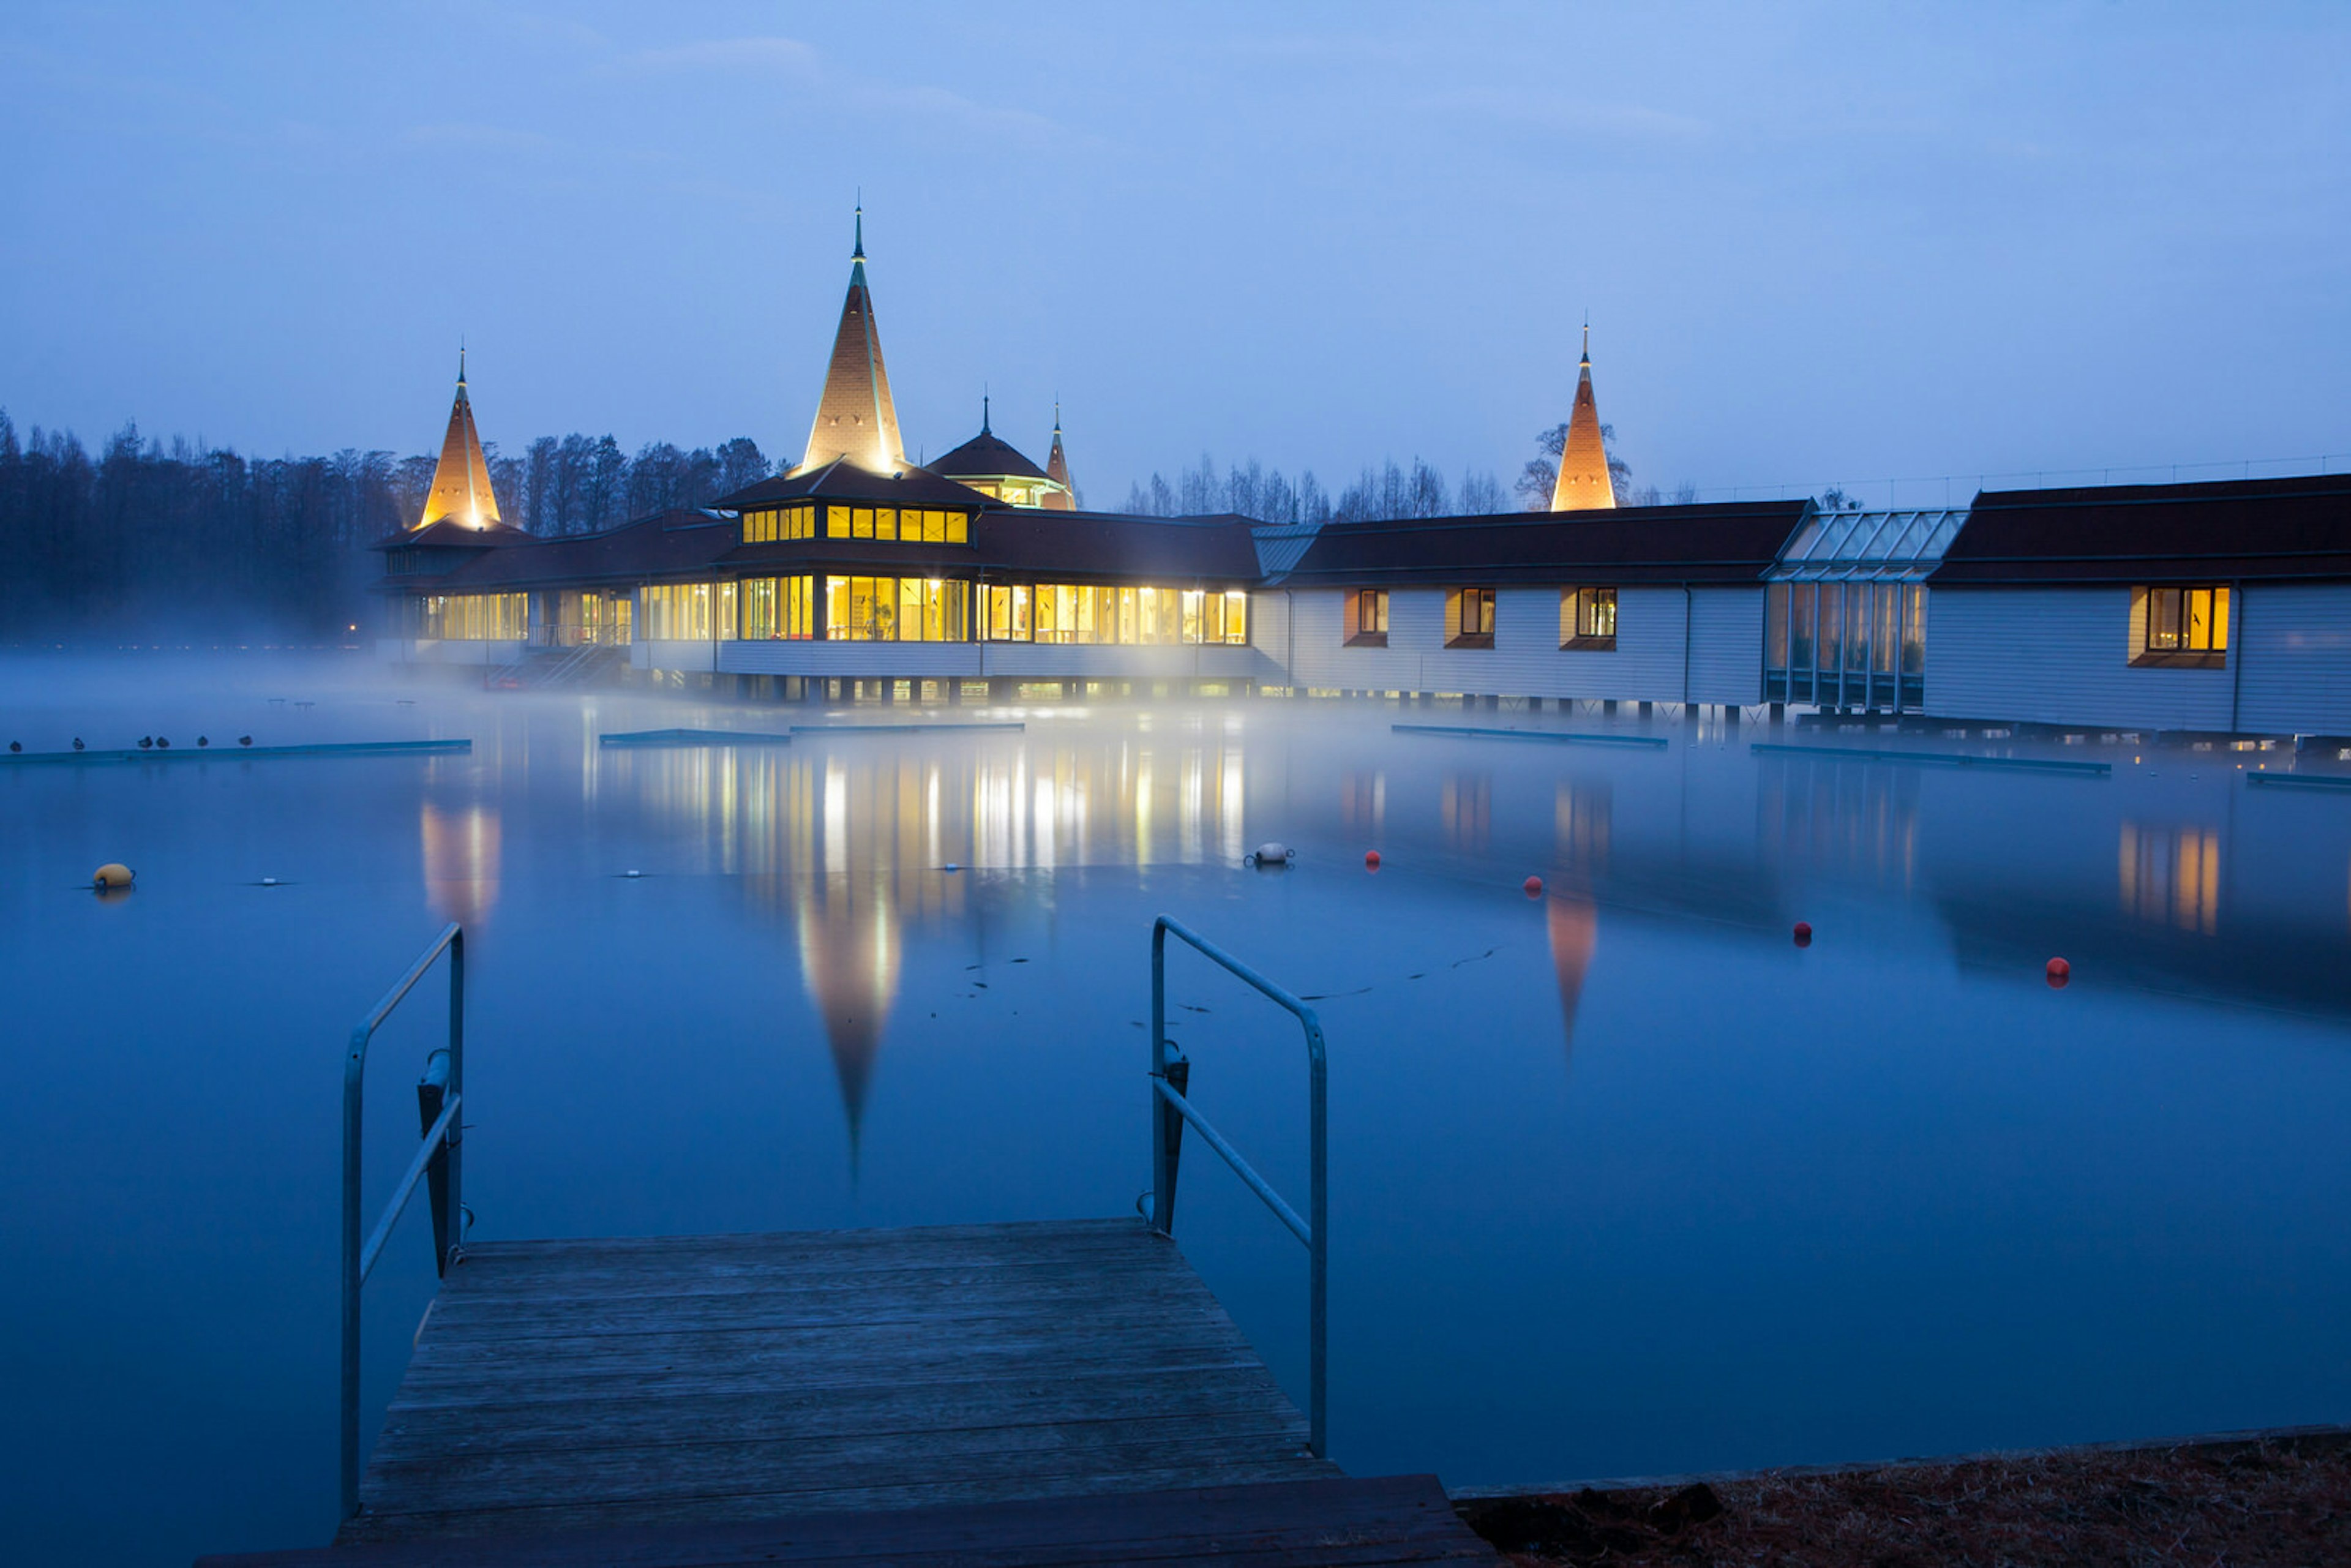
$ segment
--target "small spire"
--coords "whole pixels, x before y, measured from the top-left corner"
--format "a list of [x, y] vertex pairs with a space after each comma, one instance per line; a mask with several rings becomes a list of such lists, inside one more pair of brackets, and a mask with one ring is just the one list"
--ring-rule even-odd
[[852, 254], [852, 260], [864, 260], [862, 234], [862, 188], [855, 210], [855, 239]]
[[1061, 434], [1061, 405], [1057, 396], [1054, 405], [1054, 420], [1053, 434], [1056, 438], [1060, 437]]
[[461, 387], [465, 385], [466, 381], [465, 360], [465, 347], [461, 334], [460, 368], [457, 382]]
[[983, 401], [983, 426], [982, 434], [991, 434], [989, 408], [990, 400], [984, 385]]
[[1588, 310], [1585, 314], [1583, 329], [1583, 341], [1582, 366], [1589, 368], [1589, 321]]

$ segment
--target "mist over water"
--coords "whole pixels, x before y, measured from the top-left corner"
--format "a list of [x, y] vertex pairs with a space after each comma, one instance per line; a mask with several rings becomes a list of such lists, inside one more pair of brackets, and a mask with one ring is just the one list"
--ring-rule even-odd
[[[1458, 1485], [1921, 1454], [2330, 1419], [2351, 1394], [2338, 1329], [2350, 1302], [2351, 800], [2246, 786], [2285, 758], [2088, 745], [2047, 753], [2114, 763], [2111, 778], [1947, 772], [1750, 753], [1761, 730], [1654, 725], [1664, 750], [1610, 750], [1391, 734], [1449, 713], [1262, 703], [928, 711], [934, 720], [1021, 718], [1024, 732], [805, 736], [778, 747], [608, 749], [599, 735], [686, 725], [738, 729], [909, 716], [627, 694], [492, 693], [388, 676], [361, 660], [253, 653], [0, 659], [0, 737], [32, 751], [212, 741], [202, 762], [0, 767], [0, 996], [5, 996], [0, 1358], [18, 1436], [0, 1508], [14, 1562], [183, 1562], [200, 1552], [323, 1542], [333, 1529], [340, 1059], [350, 1026], [447, 919], [466, 924], [470, 972], [466, 1192], [480, 1239], [959, 1222], [1125, 1214], [1146, 1182], [1150, 920], [1171, 912], [1315, 999], [1331, 1039], [1332, 1456], [1354, 1474], [1433, 1469]], [[1284, 1192], [1304, 1193], [1305, 1070], [1294, 1024], [1237, 985], [1178, 956], [1170, 996], [1196, 1101]], [[1177, 1239], [1295, 1396], [1304, 1397], [1304, 1253], [1205, 1150], [1186, 1150]], [[376, 1040], [367, 1127], [371, 1212], [414, 1146], [413, 1080], [435, 1038], [437, 974]], [[423, 1214], [410, 1215], [367, 1289], [366, 1431], [379, 1424], [433, 1287]], [[469, 737], [470, 756], [239, 759], [245, 734], [261, 745]], [[116, 859], [138, 871], [136, 892], [100, 901], [90, 871]], [[1267, 838], [1300, 851], [1282, 873], [1241, 863]], [[2053, 991], [2041, 967], [2062, 953], [2075, 979]]]

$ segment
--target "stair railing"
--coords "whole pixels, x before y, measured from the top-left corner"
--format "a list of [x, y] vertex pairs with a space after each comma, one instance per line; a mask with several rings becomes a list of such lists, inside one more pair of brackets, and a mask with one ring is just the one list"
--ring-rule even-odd
[[[1308, 1250], [1310, 1273], [1310, 1442], [1314, 1457], [1327, 1459], [1327, 1125], [1325, 1040], [1317, 1014], [1298, 998], [1172, 917], [1158, 916], [1153, 934], [1152, 1068], [1153, 1228], [1172, 1237], [1182, 1130], [1187, 1121]], [[1303, 1219], [1187, 1100], [1189, 1061], [1167, 1037], [1165, 1011], [1165, 942], [1170, 933], [1299, 1019], [1304, 1034], [1310, 1074], [1310, 1219]]]
[[[359, 1511], [359, 1415], [360, 1372], [360, 1290], [421, 1179], [428, 1184], [437, 1273], [444, 1276], [462, 1242], [461, 1157], [465, 972], [462, 926], [451, 922], [350, 1034], [345, 1063], [343, 1097], [340, 1419], [340, 1518], [350, 1519]], [[362, 1239], [360, 1206], [363, 1081], [367, 1050], [374, 1033], [444, 950], [450, 955], [447, 1045], [431, 1051], [416, 1091], [423, 1133], [420, 1146], [373, 1228]]]

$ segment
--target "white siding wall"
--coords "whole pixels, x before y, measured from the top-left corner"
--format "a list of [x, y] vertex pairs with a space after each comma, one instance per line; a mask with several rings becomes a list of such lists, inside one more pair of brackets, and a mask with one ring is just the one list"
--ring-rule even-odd
[[1697, 702], [1749, 706], [1762, 702], [1763, 591], [1760, 588], [1713, 588], [1695, 590], [1689, 698]]
[[2243, 659], [2238, 727], [2245, 730], [2335, 735], [2351, 734], [2351, 584], [2256, 585], [2245, 587], [2236, 598], [2235, 656]]
[[[1761, 589], [1698, 589], [1687, 596], [1680, 587], [1619, 588], [1616, 648], [1608, 652], [1561, 649], [1559, 588], [1503, 588], [1497, 595], [1495, 648], [1472, 650], [1444, 648], [1445, 590], [1435, 588], [1397, 589], [1389, 595], [1389, 642], [1384, 649], [1344, 646], [1345, 592], [1332, 589], [1304, 589], [1292, 593], [1294, 660], [1290, 684], [1321, 688], [1458, 692], [1479, 695], [1751, 704], [1761, 700], [1762, 599]], [[1692, 681], [1685, 693], [1686, 654]], [[1266, 650], [1278, 663], [1283, 647]]]
[[2160, 729], [2229, 729], [2234, 670], [2130, 666], [2132, 594], [2128, 587], [2079, 589], [1931, 588], [1928, 600], [1924, 708], [1929, 716]]

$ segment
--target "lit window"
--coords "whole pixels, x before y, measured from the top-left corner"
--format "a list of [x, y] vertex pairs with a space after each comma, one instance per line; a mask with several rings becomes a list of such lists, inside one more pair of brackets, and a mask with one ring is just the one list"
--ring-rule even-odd
[[2154, 587], [2134, 590], [2136, 616], [2142, 625], [2133, 653], [2134, 663], [2196, 667], [2217, 667], [2225, 664], [2230, 611], [2230, 589], [2224, 585]]
[[827, 538], [841, 538], [851, 537], [851, 509], [844, 507], [834, 506], [827, 507]]
[[1562, 589], [1561, 600], [1561, 647], [1586, 651], [1612, 651], [1615, 645], [1616, 618], [1616, 591], [1615, 588], [1587, 588]]
[[1495, 591], [1490, 588], [1464, 588], [1447, 591], [1445, 646], [1451, 648], [1492, 648], [1494, 633]]
[[1388, 640], [1388, 591], [1382, 590], [1364, 589], [1351, 591], [1346, 597], [1345, 646], [1386, 646]]

